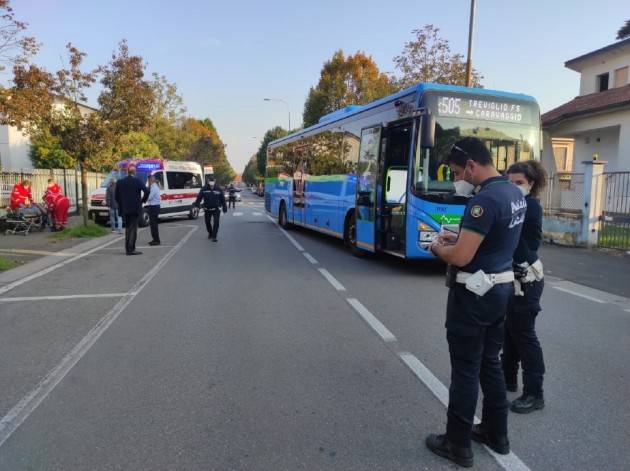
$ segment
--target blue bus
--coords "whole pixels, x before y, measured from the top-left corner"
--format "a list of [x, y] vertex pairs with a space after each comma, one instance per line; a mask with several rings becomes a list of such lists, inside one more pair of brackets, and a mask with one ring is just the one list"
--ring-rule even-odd
[[467, 199], [455, 194], [449, 168], [442, 163], [456, 141], [464, 136], [474, 136], [483, 140], [491, 151], [497, 170], [504, 171], [517, 160], [540, 159], [541, 145], [540, 111], [536, 101], [531, 96], [483, 89], [433, 84], [420, 84], [361, 107], [352, 105], [324, 116], [315, 125], [272, 142], [268, 146], [265, 185], [265, 206], [268, 213], [277, 218], [281, 227], [301, 226], [340, 238], [353, 253], [383, 252], [406, 259], [434, 258], [427, 246], [442, 228], [458, 227]]

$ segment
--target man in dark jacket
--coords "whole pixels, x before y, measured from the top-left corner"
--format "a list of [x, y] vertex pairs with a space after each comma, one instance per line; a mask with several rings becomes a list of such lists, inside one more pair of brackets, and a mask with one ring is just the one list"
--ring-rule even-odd
[[142, 209], [142, 204], [148, 199], [149, 189], [136, 176], [136, 167], [131, 164], [128, 168], [128, 176], [118, 181], [115, 188], [115, 198], [124, 221], [125, 227], [125, 243], [126, 255], [138, 255], [142, 253], [135, 249], [139, 219]]
[[198, 208], [203, 198], [203, 205], [205, 209], [205, 222], [208, 234], [208, 239], [212, 239], [213, 242], [217, 242], [217, 236], [219, 227], [220, 211], [227, 212], [227, 208], [223, 191], [218, 185], [216, 185], [214, 180], [209, 180], [201, 189], [194, 204]]

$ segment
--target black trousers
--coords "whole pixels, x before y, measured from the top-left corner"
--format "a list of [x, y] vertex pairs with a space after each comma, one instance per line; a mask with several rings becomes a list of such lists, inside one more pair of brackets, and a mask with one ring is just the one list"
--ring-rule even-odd
[[236, 198], [230, 197], [228, 199], [228, 206], [231, 207], [235, 208]]
[[147, 207], [149, 215], [150, 233], [151, 231], [152, 240], [156, 242], [160, 242], [159, 232], [158, 227], [158, 219], [160, 211], [160, 205], [151, 205]]
[[502, 358], [503, 368], [507, 382], [516, 383], [520, 362], [523, 372], [523, 394], [532, 395], [539, 398], [543, 398], [543, 380], [545, 369], [543, 354], [535, 328], [536, 317], [540, 311], [539, 301], [544, 287], [544, 281], [542, 280], [523, 285], [524, 296], [514, 296], [509, 304], [506, 321], [505, 343]]
[[208, 233], [212, 238], [216, 238], [218, 233], [219, 228], [220, 212], [219, 207], [214, 209], [206, 209], [205, 212], [204, 217], [206, 228]]
[[125, 245], [126, 253], [130, 253], [136, 251], [136, 245], [137, 233], [138, 227], [139, 215], [123, 215], [123, 218], [125, 226]]
[[488, 431], [496, 435], [507, 435], [508, 405], [505, 382], [499, 355], [503, 346], [505, 310], [513, 289], [512, 285], [502, 284], [494, 287], [482, 297], [477, 296], [469, 291], [462, 285], [450, 289], [447, 308], [447, 336], [452, 370], [447, 417], [447, 436], [453, 444], [463, 447], [471, 447], [471, 435], [480, 384], [483, 393], [482, 422]]

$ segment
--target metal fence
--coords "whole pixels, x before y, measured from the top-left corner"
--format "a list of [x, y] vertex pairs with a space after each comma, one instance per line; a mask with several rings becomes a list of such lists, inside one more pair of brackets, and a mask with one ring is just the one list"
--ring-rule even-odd
[[544, 209], [574, 213], [581, 212], [584, 206], [584, 173], [566, 172], [561, 172], [551, 175], [547, 186], [541, 195], [541, 201], [544, 205]]
[[626, 250], [630, 249], [630, 172], [605, 172], [603, 176], [603, 195], [601, 221], [600, 229], [598, 239], [598, 244], [603, 247], [622, 249]]
[[[14, 185], [24, 179], [29, 179], [31, 182], [33, 199], [37, 202], [41, 201], [44, 193], [46, 191], [48, 179], [53, 178], [62, 187], [64, 194], [71, 200], [71, 210], [76, 211], [81, 203], [81, 188], [80, 173], [73, 169], [33, 169], [29, 170], [6, 172], [0, 172], [0, 208], [5, 208], [9, 206], [10, 199], [10, 195]], [[105, 174], [93, 172], [88, 172], [87, 179], [87, 187], [88, 195], [97, 188], [98, 188], [105, 176]]]

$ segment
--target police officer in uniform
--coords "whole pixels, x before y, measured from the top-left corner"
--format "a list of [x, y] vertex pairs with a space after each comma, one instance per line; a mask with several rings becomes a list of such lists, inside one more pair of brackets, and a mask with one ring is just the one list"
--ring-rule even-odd
[[215, 182], [214, 180], [209, 179], [200, 191], [194, 204], [196, 207], [200, 207], [200, 203], [203, 199], [203, 205], [205, 209], [204, 219], [208, 234], [208, 239], [212, 239], [213, 242], [217, 242], [217, 236], [219, 228], [220, 213], [222, 209], [225, 214], [227, 212], [227, 208], [223, 191]]
[[[480, 139], [468, 137], [460, 140], [454, 145], [446, 160], [453, 174], [457, 194], [471, 195], [476, 186], [478, 190], [467, 203], [458, 234], [442, 233], [430, 247], [434, 254], [449, 264], [446, 327], [452, 369], [446, 432], [442, 435], [431, 434], [426, 439], [426, 445], [432, 452], [467, 468], [474, 464], [470, 438], [485, 444], [498, 453], [507, 455], [510, 450], [507, 432], [508, 402], [506, 396], [506, 386], [499, 356], [504, 340], [504, 321], [508, 303], [514, 292], [512, 258], [519, 239], [526, 209], [526, 202], [518, 188], [494, 169], [491, 154]], [[483, 393], [482, 423], [472, 427], [480, 383]]]

